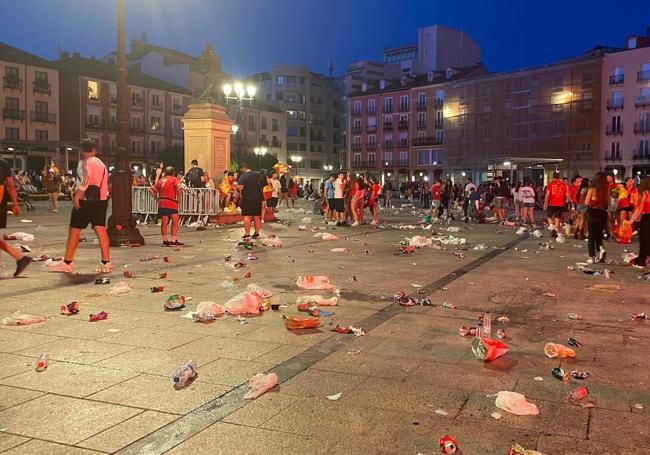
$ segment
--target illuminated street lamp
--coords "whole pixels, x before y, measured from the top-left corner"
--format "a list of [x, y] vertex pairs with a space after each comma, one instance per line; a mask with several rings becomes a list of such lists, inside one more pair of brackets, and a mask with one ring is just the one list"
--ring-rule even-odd
[[232, 83], [227, 83], [222, 86], [223, 93], [225, 97], [226, 101], [233, 101], [238, 104], [242, 105], [244, 101], [248, 101], [251, 105], [254, 99], [257, 89], [255, 86], [250, 84], [245, 87], [243, 83], [239, 81], [235, 81]]
[[[303, 158], [302, 156], [298, 155], [291, 155], [289, 158], [290, 161], [297, 164], [301, 162]], [[296, 177], [298, 174], [298, 167], [296, 164]]]
[[265, 147], [255, 147], [254, 150], [255, 155], [258, 157], [258, 168], [261, 169], [261, 159], [268, 151], [269, 150]]
[[333, 165], [329, 165], [327, 164], [323, 166], [324, 170], [329, 171], [333, 170]]

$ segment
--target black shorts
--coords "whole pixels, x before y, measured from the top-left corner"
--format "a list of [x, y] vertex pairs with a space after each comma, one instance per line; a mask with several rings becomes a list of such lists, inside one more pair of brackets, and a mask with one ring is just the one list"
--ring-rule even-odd
[[2, 203], [1, 205], [0, 203], [0, 228], [6, 228], [7, 226], [7, 212], [8, 208], [6, 203]]
[[562, 214], [564, 210], [564, 206], [548, 206], [547, 211], [547, 217], [550, 218], [561, 218]]
[[270, 208], [276, 208], [278, 204], [278, 198], [276, 197], [270, 197], [267, 202], [267, 206]]
[[256, 198], [254, 199], [242, 199], [240, 205], [243, 216], [247, 216], [260, 217], [262, 214], [262, 198]]
[[331, 211], [335, 210], [335, 199], [333, 198], [328, 198], [327, 201], [328, 205], [328, 209]]
[[166, 216], [170, 216], [178, 214], [178, 209], [169, 208], [165, 208], [159, 207], [158, 210], [158, 215], [159, 217]]
[[73, 208], [71, 216], [70, 224], [70, 228], [85, 229], [90, 223], [93, 227], [98, 226], [106, 226], [106, 216], [108, 204], [108, 201], [88, 201], [82, 200], [80, 203], [80, 209]]
[[331, 201], [330, 206], [330, 210], [334, 210], [338, 213], [344, 213], [345, 211], [344, 203], [344, 199], [336, 198], [329, 200]]

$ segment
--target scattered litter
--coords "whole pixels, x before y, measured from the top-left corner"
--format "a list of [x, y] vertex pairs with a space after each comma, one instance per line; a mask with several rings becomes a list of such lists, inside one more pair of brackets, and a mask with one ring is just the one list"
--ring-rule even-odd
[[493, 412], [492, 411], [491, 416], [496, 420], [498, 420], [502, 418], [502, 414], [499, 412], [495, 412], [497, 411]]
[[484, 243], [480, 243], [473, 247], [473, 250], [486, 250], [487, 248], [485, 244]]
[[106, 330], [110, 333], [119, 333], [120, 331], [119, 329], [111, 328], [112, 329], [108, 329]]
[[33, 220], [29, 219], [21, 219], [20, 222], [23, 223], [33, 223]]
[[331, 290], [336, 293], [338, 293], [334, 286], [330, 281], [330, 278], [326, 276], [313, 276], [309, 275], [307, 276], [302, 276], [298, 277], [296, 283], [298, 287], [302, 289], [315, 290]]
[[619, 285], [609, 284], [594, 284], [592, 285], [587, 287], [586, 289], [588, 290], [604, 292], [614, 292], [622, 289]]
[[316, 328], [320, 327], [320, 318], [310, 318], [292, 317], [288, 317], [284, 314], [282, 317], [286, 327], [288, 330], [292, 330], [307, 329]]
[[46, 370], [48, 366], [49, 356], [47, 353], [43, 353], [38, 359], [36, 365], [36, 371], [38, 372], [42, 372]]
[[296, 304], [300, 307], [301, 305], [314, 306], [335, 306], [338, 302], [338, 297], [334, 296], [330, 298], [326, 298], [321, 295], [308, 295], [296, 297]]
[[236, 316], [234, 320], [235, 321], [239, 322], [242, 325], [244, 325], [248, 323], [247, 319], [242, 316]]
[[448, 412], [442, 409], [439, 409], [435, 410], [435, 413], [440, 415], [447, 416], [448, 414]]
[[571, 377], [578, 380], [583, 380], [589, 377], [590, 373], [585, 371], [580, 371], [573, 370], [570, 374]]
[[196, 375], [197, 366], [195, 361], [189, 360], [179, 367], [176, 371], [173, 376], [173, 382], [175, 388], [180, 388], [184, 387], [190, 383], [194, 379]]
[[198, 322], [210, 322], [216, 320], [220, 316], [224, 314], [224, 308], [220, 305], [214, 302], [210, 301], [203, 301], [198, 304], [196, 311], [192, 316], [193, 321]]
[[477, 359], [483, 360], [486, 362], [491, 361], [505, 354], [510, 349], [507, 345], [501, 341], [483, 337], [479, 338], [474, 338], [472, 341], [472, 351]]
[[438, 439], [438, 443], [443, 454], [456, 454], [458, 451], [458, 446], [456, 441], [449, 435], [445, 435]]
[[453, 233], [457, 233], [461, 231], [462, 230], [458, 227], [451, 226], [446, 228], [446, 232]]
[[113, 296], [125, 294], [131, 292], [132, 290], [131, 286], [127, 283], [123, 281], [117, 283], [113, 286], [109, 288], [108, 294]]
[[413, 236], [409, 241], [409, 245], [413, 247], [420, 247], [431, 246], [432, 244], [432, 239], [421, 236]]
[[353, 351], [348, 351], [347, 354], [350, 355], [357, 355], [361, 353], [361, 351], [359, 350], [351, 350]]
[[37, 315], [26, 313], [20, 311], [16, 311], [10, 316], [6, 317], [2, 319], [2, 324], [5, 325], [16, 326], [23, 325], [27, 325], [44, 322], [46, 321], [46, 317], [44, 316]]
[[581, 347], [583, 346], [582, 343], [575, 339], [576, 338], [568, 338], [566, 343], [573, 347]]
[[645, 312], [641, 312], [641, 313], [634, 312], [634, 313], [630, 315], [631, 319], [634, 320], [645, 320], [647, 317]]
[[327, 399], [331, 401], [336, 401], [340, 399], [342, 395], [342, 393], [340, 392], [333, 395], [326, 396]]
[[254, 284], [249, 284], [246, 290], [229, 299], [225, 304], [225, 309], [227, 313], [233, 315], [252, 314], [256, 314], [265, 309], [264, 302], [268, 300], [268, 307], [270, 308], [271, 302], [270, 300], [273, 295], [271, 291], [260, 287]]
[[89, 317], [89, 322], [94, 322], [104, 320], [108, 318], [108, 313], [104, 311], [102, 311], [96, 314], [90, 314]]
[[529, 450], [525, 449], [520, 445], [516, 443], [515, 443], [511, 448], [509, 452], [508, 451], [508, 455], [545, 455], [535, 450]]
[[546, 297], [556, 298], [557, 296], [557, 294], [549, 292], [544, 292], [542, 295]]
[[567, 316], [569, 320], [582, 320], [583, 318], [583, 316], [579, 314], [575, 313], [568, 313]]
[[535, 381], [539, 381], [540, 382], [544, 381], [544, 378], [540, 376], [537, 376], [533, 378]]
[[501, 317], [497, 318], [497, 321], [502, 323], [506, 323], [510, 322], [510, 320], [508, 316], [499, 316]]
[[272, 388], [276, 386], [278, 381], [277, 373], [267, 373], [269, 374], [258, 373], [249, 380], [249, 391], [244, 395], [244, 399], [255, 399], [262, 395]]
[[331, 252], [336, 253], [348, 253], [351, 251], [347, 248], [342, 248], [338, 247], [340, 248], [334, 248], [330, 250]]
[[527, 401], [525, 396], [519, 393], [508, 391], [499, 391], [496, 398], [495, 403], [496, 407], [512, 414], [519, 415], [539, 415], [539, 410], [535, 405]]
[[552, 358], [575, 358], [576, 354], [575, 351], [567, 347], [557, 343], [547, 343], [544, 348], [544, 353], [547, 357]]
[[279, 237], [278, 237], [274, 234], [269, 234], [262, 242], [263, 245], [269, 247], [277, 248], [282, 247], [282, 243]]
[[65, 305], [62, 305], [60, 309], [60, 314], [68, 316], [80, 313], [79, 312], [79, 306], [77, 301], [74, 301], [70, 303]]
[[9, 234], [5, 234], [4, 237], [5, 240], [16, 240], [24, 242], [30, 242], [35, 240], [35, 236], [31, 234], [23, 232], [14, 232], [16, 233]]
[[640, 403], [636, 403], [634, 406], [634, 408], [641, 410], [644, 409], [644, 405]]
[[577, 403], [577, 402], [582, 400], [588, 396], [589, 392], [587, 387], [579, 387], [568, 394], [567, 399], [569, 402], [573, 403]]
[[338, 240], [338, 237], [332, 234], [324, 232], [321, 232], [314, 235], [314, 238], [318, 238], [324, 241], [333, 241]]
[[566, 372], [561, 368], [557, 367], [552, 370], [552, 376], [557, 379], [562, 381], [565, 382], [569, 381], [570, 375], [570, 374]]
[[165, 311], [177, 311], [183, 309], [185, 306], [186, 298], [182, 295], [176, 294], [172, 294], [165, 300], [164, 307]]

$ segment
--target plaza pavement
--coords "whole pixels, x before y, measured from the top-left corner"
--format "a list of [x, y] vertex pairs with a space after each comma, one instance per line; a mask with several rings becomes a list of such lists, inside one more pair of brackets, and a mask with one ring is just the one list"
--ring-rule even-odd
[[[241, 228], [182, 229], [180, 237], [188, 245], [179, 251], [160, 248], [157, 226], [140, 226], [148, 245], [141, 248], [114, 248], [112, 282], [128, 281], [134, 291], [122, 296], [91, 296], [110, 287], [93, 284], [91, 275], [74, 278], [48, 272], [42, 264], [34, 263], [20, 279], [10, 279], [14, 263], [4, 254], [0, 260], [0, 318], [18, 309], [51, 317], [40, 325], [0, 327], [0, 452], [8, 454], [290, 454], [438, 454], [437, 438], [450, 433], [466, 455], [506, 454], [513, 441], [546, 454], [650, 454], [650, 379], [647, 323], [630, 321], [629, 313], [650, 310], [650, 284], [638, 279], [640, 271], [613, 265], [611, 279], [567, 270], [567, 266], [585, 259], [586, 242], [570, 241], [549, 251], [538, 251], [540, 239], [515, 236], [513, 228], [456, 223], [469, 244], [462, 260], [453, 255], [456, 246], [441, 250], [426, 247], [409, 256], [393, 256], [398, 241], [426, 231], [396, 229], [394, 224], [419, 220], [407, 210], [387, 217], [386, 229], [337, 228], [338, 241], [324, 242], [297, 228], [300, 219], [311, 214], [282, 213], [278, 216], [292, 224], [265, 224], [264, 233], [275, 232], [285, 245], [277, 250], [260, 246], [253, 252], [259, 257], [237, 272], [226, 265], [223, 255], [236, 253], [234, 240], [241, 236]], [[228, 315], [211, 324], [194, 323], [162, 308], [166, 296], [174, 292], [193, 297], [189, 309], [205, 299], [223, 303], [250, 282], [273, 290], [275, 301], [288, 307], [248, 318], [244, 326]], [[279, 314], [295, 314], [296, 277], [305, 274], [327, 274], [343, 292], [334, 317], [323, 317], [321, 329], [288, 332]], [[470, 340], [457, 335], [460, 325], [475, 325], [479, 311], [511, 318], [508, 324], [493, 323], [493, 330], [505, 328], [510, 351], [495, 362], [483, 363], [471, 355]], [[49, 215], [40, 203], [38, 212], [20, 215], [34, 221], [27, 225], [12, 217], [6, 233], [18, 231], [34, 233], [33, 255], [63, 253], [69, 211]], [[502, 389], [520, 392], [539, 407], [539, 416], [517, 416], [505, 413], [496, 421], [493, 395]], [[583, 383], [564, 384], [550, 376], [554, 366], [591, 372], [586, 382], [594, 408], [568, 404], [565, 395]], [[253, 402], [242, 399], [250, 376], [270, 370], [277, 371], [281, 384]], [[404, 307], [393, 304], [392, 295], [403, 289], [412, 294], [420, 284], [434, 304], [453, 303], [458, 308]], [[573, 360], [551, 360], [542, 353], [546, 341], [565, 343], [570, 336], [584, 343]], [[176, 391], [172, 386], [171, 373], [187, 358], [198, 361], [198, 377], [189, 387]], [[100, 254], [90, 229], [78, 250], [77, 269], [86, 273], [95, 267]], [[337, 324], [363, 326], [368, 334], [359, 338], [330, 331]], [[59, 315], [59, 306], [78, 299], [82, 313], [69, 317]], [[217, 286], [227, 277], [242, 277], [247, 270], [253, 274], [232, 290]], [[36, 358], [47, 351], [51, 362], [46, 372], [35, 373]], [[615, 284], [622, 289], [614, 293], [586, 289], [593, 284]], [[105, 310], [110, 314], [106, 321], [88, 323], [88, 314]], [[138, 260], [149, 255], [169, 255], [171, 262]], [[610, 257], [616, 258], [623, 248], [608, 242]], [[150, 293], [152, 285], [165, 285], [164, 293]], [[581, 313], [583, 320], [569, 321], [568, 312]], [[331, 253], [333, 247], [349, 247], [350, 253]], [[136, 278], [121, 278], [127, 264]], [[343, 397], [333, 402], [325, 397], [341, 392]], [[487, 249], [472, 249], [482, 242]]]

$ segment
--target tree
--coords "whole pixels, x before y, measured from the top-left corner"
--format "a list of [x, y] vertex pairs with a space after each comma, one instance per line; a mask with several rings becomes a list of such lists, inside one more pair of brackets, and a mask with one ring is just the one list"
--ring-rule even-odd
[[243, 153], [237, 161], [237, 164], [243, 163], [247, 163], [252, 170], [258, 170], [265, 169], [270, 172], [275, 164], [279, 162], [276, 156], [268, 153], [261, 157], [261, 158], [253, 153], [247, 152], [249, 153]]
[[175, 145], [164, 149], [160, 155], [160, 160], [167, 166], [173, 166], [177, 171], [184, 170], [184, 148], [181, 146]]

